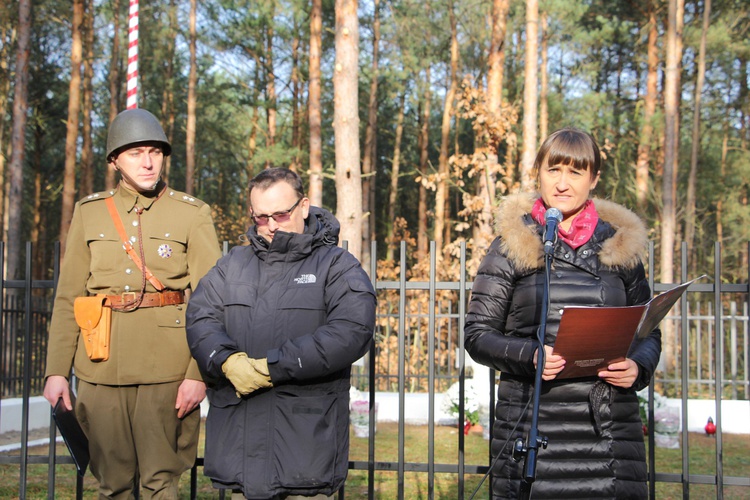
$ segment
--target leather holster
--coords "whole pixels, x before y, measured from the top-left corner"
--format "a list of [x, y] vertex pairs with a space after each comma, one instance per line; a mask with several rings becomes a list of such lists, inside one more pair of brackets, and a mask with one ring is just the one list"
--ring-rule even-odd
[[88, 357], [93, 361], [105, 361], [109, 358], [110, 350], [111, 321], [112, 309], [104, 306], [106, 295], [98, 294], [94, 296], [79, 297], [74, 300], [74, 315], [77, 323], [81, 330], [81, 335]]

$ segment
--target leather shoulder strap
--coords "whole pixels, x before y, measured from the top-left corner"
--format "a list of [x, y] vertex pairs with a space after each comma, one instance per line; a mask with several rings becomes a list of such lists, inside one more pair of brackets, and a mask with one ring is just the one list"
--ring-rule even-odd
[[145, 272], [146, 277], [149, 281], [159, 292], [165, 289], [165, 287], [155, 275], [145, 266], [144, 266], [140, 257], [134, 249], [132, 244], [127, 237], [122, 221], [115, 205], [114, 199], [110, 197], [105, 200], [107, 205], [108, 210], [113, 221], [116, 229], [122, 239], [124, 248], [133, 261], [142, 272]]

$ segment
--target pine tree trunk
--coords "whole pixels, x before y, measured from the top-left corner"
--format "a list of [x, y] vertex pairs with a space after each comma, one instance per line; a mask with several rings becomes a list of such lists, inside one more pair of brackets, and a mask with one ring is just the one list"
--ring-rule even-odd
[[188, 84], [186, 133], [186, 155], [185, 192], [190, 195], [195, 194], [195, 184], [194, 180], [196, 164], [195, 157], [196, 121], [196, 110], [197, 98], [196, 94], [197, 76], [197, 58], [196, 54], [197, 36], [196, 32], [197, 0], [190, 0], [189, 37], [190, 64]]
[[[301, 151], [300, 111], [299, 105], [300, 97], [299, 64], [299, 53], [300, 39], [297, 35], [298, 31], [295, 17], [294, 35], [292, 43], [292, 69], [291, 78], [292, 100], [292, 147], [297, 151]], [[291, 169], [298, 172], [301, 167], [299, 153], [295, 153], [290, 166]]]
[[[722, 127], [723, 132], [720, 167], [720, 177], [723, 179], [726, 173], [729, 138], [729, 126], [728, 119], [730, 115], [728, 111]], [[716, 214], [716, 240], [720, 246], [723, 246], [724, 237], [723, 226], [723, 217], [724, 213], [723, 206], [723, 197], [719, 197], [717, 201]]]
[[368, 267], [370, 263], [370, 243], [373, 237], [372, 233], [375, 226], [375, 193], [376, 181], [375, 176], [377, 171], [375, 167], [378, 113], [377, 106], [377, 100], [379, 69], [378, 67], [379, 57], [380, 28], [379, 7], [379, 0], [374, 0], [373, 27], [373, 55], [371, 71], [370, 91], [368, 107], [368, 120], [366, 130], [363, 157], [362, 161], [363, 189], [362, 210], [364, 215], [362, 221], [362, 249], [361, 262]]
[[94, 1], [86, 0], [83, 27], [83, 38], [85, 55], [83, 59], [84, 70], [83, 77], [83, 95], [82, 134], [83, 138], [80, 162], [81, 180], [79, 192], [79, 199], [94, 191], [94, 165], [92, 131], [93, 91], [93, 84], [94, 72], [93, 68], [94, 56]]
[[538, 21], [539, 17], [537, 0], [526, 0], [526, 40], [524, 72], [525, 76], [523, 114], [523, 137], [521, 167], [521, 182], [522, 190], [531, 191], [536, 181], [532, 178], [532, 172], [537, 146], [537, 107], [538, 99], [537, 95], [538, 43]]
[[334, 132], [337, 205], [336, 215], [341, 225], [341, 241], [348, 241], [348, 251], [356, 257], [361, 256], [362, 181], [360, 163], [358, 101], [358, 48], [359, 38], [358, 31], [357, 0], [335, 0], [335, 14], [336, 20], [335, 39], [336, 57], [334, 71]]
[[59, 238], [61, 245], [61, 251], [63, 255], [68, 232], [72, 218], [74, 208], [76, 192], [75, 185], [76, 178], [77, 148], [79, 117], [81, 106], [81, 74], [82, 52], [82, 28], [84, 12], [84, 5], [83, 0], [73, 0], [72, 42], [71, 49], [71, 78], [69, 87], [68, 113], [65, 152], [65, 160], [63, 181], [61, 219]]
[[[177, 112], [174, 105], [174, 89], [170, 86], [167, 95], [167, 117], [162, 116], [162, 121], [167, 121], [164, 129], [170, 144], [174, 144], [174, 134], [176, 118], [176, 114]], [[172, 159], [172, 155], [165, 158], [163, 181], [168, 184], [170, 176]]]
[[449, 175], [448, 167], [451, 119], [454, 101], [457, 88], [456, 76], [458, 68], [459, 49], [458, 45], [457, 26], [453, 3], [450, 1], [449, 9], [451, 36], [450, 55], [450, 71], [443, 111], [441, 130], [441, 145], [439, 159], [437, 186], [435, 198], [435, 221], [433, 237], [437, 251], [442, 254], [444, 247], [445, 228], [447, 217], [446, 204], [448, 197], [448, 190], [447, 179]]
[[[276, 143], [277, 125], [277, 102], [275, 82], [273, 43], [274, 34], [273, 16], [273, 7], [266, 29], [266, 61], [265, 65], [266, 75], [267, 127], [268, 132], [266, 146], [271, 149]], [[267, 163], [267, 167], [272, 167], [272, 163]]]
[[[700, 123], [701, 97], [705, 79], [706, 57], [706, 40], [710, 22], [711, 0], [704, 0], [703, 24], [699, 49], [698, 66], [694, 96], [693, 127], [692, 136], [690, 170], [689, 174], [686, 205], [685, 239], [687, 244], [688, 256], [692, 256], [694, 243], [696, 210], [696, 188], [698, 164], [698, 158], [700, 151]], [[694, 263], [694, 258], [689, 260]]]
[[45, 246], [40, 244], [40, 239], [42, 215], [41, 203], [42, 189], [42, 175], [41, 170], [44, 133], [40, 125], [35, 125], [35, 147], [31, 162], [34, 175], [34, 195], [32, 205], [33, 206], [32, 213], [33, 221], [29, 240], [32, 244], [33, 262], [32, 272], [33, 274], [32, 279], [42, 279], [41, 275], [45, 267], [42, 258], [41, 250]]
[[[684, 19], [684, 0], [669, 0], [668, 26], [667, 33], [664, 101], [665, 111], [664, 162], [662, 184], [662, 200], [663, 208], [661, 226], [660, 271], [662, 283], [672, 283], [674, 274], [673, 265], [677, 227], [676, 222], [677, 201], [676, 196], [676, 184], [678, 168], [679, 138], [679, 102], [682, 47], [682, 31]], [[666, 367], [669, 371], [676, 369], [676, 330], [672, 322], [666, 322], [664, 330], [664, 347]]]
[[[429, 124], [431, 113], [431, 70], [428, 65], [425, 71], [425, 80], [426, 84], [424, 94], [424, 99], [420, 116], [420, 131], [418, 148], [420, 157], [419, 164], [420, 176], [424, 179], [427, 173], [429, 138]], [[419, 189], [417, 251], [417, 261], [423, 261], [427, 257], [428, 251], [427, 214], [427, 191], [424, 183], [419, 183]]]
[[[119, 81], [120, 70], [120, 0], [112, 0], [113, 24], [113, 31], [112, 52], [109, 69], [109, 77], [108, 75], [110, 93], [109, 120], [110, 125], [118, 113], [120, 97], [120, 79]], [[105, 177], [105, 189], [109, 190], [114, 189], [116, 182], [115, 171], [107, 167]]]
[[505, 43], [509, 5], [509, 0], [493, 0], [491, 44], [488, 59], [488, 94], [490, 111], [498, 114], [502, 103], [502, 95], [505, 55]]
[[[174, 61], [176, 50], [176, 36], [172, 36], [168, 43], [166, 66], [164, 77], [164, 88], [162, 96], [161, 109], [161, 123], [170, 144], [173, 144], [174, 136], [174, 125], [175, 115], [173, 103], [174, 101], [174, 84], [173, 80], [174, 70]], [[177, 18], [176, 0], [170, 0], [168, 9], [169, 27], [171, 33], [177, 33], [179, 29]], [[169, 185], [172, 157], [171, 155], [164, 158], [162, 176], [163, 181]]]
[[[490, 115], [500, 116], [502, 100], [502, 85], [505, 38], [507, 22], [508, 0], [493, 0], [492, 21], [492, 33], [488, 58], [487, 96]], [[492, 224], [496, 193], [495, 186], [497, 177], [496, 173], [499, 169], [499, 159], [493, 145], [487, 145], [489, 149], [485, 170], [479, 174], [477, 186], [477, 196], [485, 202], [474, 229], [474, 245], [473, 252], [484, 253], [493, 234]]]
[[[5, 135], [5, 120], [0, 120], [0, 237], [7, 241], [5, 220], [6, 214], [5, 210], [6, 176], [6, 157], [3, 150], [9, 148], [9, 144], [6, 144]], [[0, 75], [4, 75], [0, 83], [0, 116], [7, 116], [8, 97], [10, 89], [9, 59], [11, 55], [10, 48], [11, 44], [4, 44], [0, 50]], [[0, 36], [2, 40], [6, 40], [8, 28], [4, 23], [0, 28]]]
[[[255, 174], [255, 170], [253, 162], [253, 159], [257, 150], [257, 138], [258, 122], [259, 120], [257, 107], [253, 106], [251, 110], [251, 128], [248, 140], [248, 152], [246, 166], [246, 172], [248, 180], [252, 179]], [[249, 218], [252, 214], [249, 192], [249, 190], [245, 188], [246, 198], [246, 213]]]
[[322, 0], [312, 0], [310, 27], [309, 70], [308, 97], [309, 141], [309, 165], [310, 169], [308, 195], [312, 205], [321, 206], [323, 202], [322, 195], [323, 180], [322, 173], [322, 134], [321, 126], [322, 122], [321, 113], [321, 73], [320, 66], [322, 39]]
[[25, 147], [25, 136], [28, 101], [28, 89], [31, 19], [31, 0], [19, 0], [18, 5], [19, 18], [17, 39], [12, 124], [12, 151], [8, 167], [8, 183], [7, 212], [8, 216], [7, 231], [7, 271], [4, 277], [9, 280], [17, 279], [20, 266], [22, 231], [21, 233], [23, 199], [23, 167]]
[[401, 147], [405, 111], [406, 95], [406, 90], [400, 96], [394, 143], [394, 153], [392, 162], [387, 223], [388, 223], [387, 235], [385, 239], [386, 245], [386, 260], [390, 262], [393, 258], [396, 243], [394, 238], [396, 219], [398, 212], [398, 202]]
[[647, 205], [649, 190], [649, 167], [651, 163], [651, 144], [654, 132], [653, 121], [656, 109], [657, 97], [658, 63], [658, 27], [655, 8], [653, 0], [649, 0], [649, 32], [647, 46], [647, 82], [644, 103], [643, 123], [639, 139], [635, 177], [637, 206], [641, 213], [645, 213]]

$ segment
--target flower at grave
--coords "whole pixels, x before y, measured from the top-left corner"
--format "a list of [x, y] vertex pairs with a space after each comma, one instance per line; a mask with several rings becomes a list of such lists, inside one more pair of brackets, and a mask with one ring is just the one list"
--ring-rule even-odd
[[[479, 422], [479, 413], [480, 399], [477, 391], [474, 385], [473, 380], [467, 379], [464, 384], [464, 412], [465, 420], [473, 426]], [[442, 398], [442, 410], [458, 418], [459, 414], [460, 399], [459, 388], [459, 381], [450, 386]]]
[[370, 405], [369, 401], [363, 400], [359, 400], [351, 402], [351, 407], [350, 420], [352, 425], [356, 427], [359, 426], [369, 426], [369, 409]]
[[[639, 409], [640, 415], [644, 428], [646, 428], [648, 424], [648, 387], [647, 387], [637, 392], [639, 403]], [[654, 413], [655, 415], [667, 406], [667, 401], [665, 397], [654, 391]]]
[[359, 401], [363, 401], [365, 400], [362, 395], [362, 394], [355, 386], [351, 385], [350, 386], [350, 392], [349, 390], [350, 398], [350, 411], [352, 408], [352, 402]]

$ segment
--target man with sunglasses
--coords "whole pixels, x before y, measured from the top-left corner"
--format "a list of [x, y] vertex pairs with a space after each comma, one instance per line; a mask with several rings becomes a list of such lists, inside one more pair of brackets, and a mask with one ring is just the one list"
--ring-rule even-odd
[[321, 208], [311, 206], [298, 175], [289, 169], [275, 168], [261, 171], [249, 184], [253, 225], [247, 232], [249, 245], [233, 248], [201, 281], [191, 299], [187, 313], [188, 342], [207, 383], [210, 409], [206, 425], [205, 473], [217, 488], [231, 489], [234, 497], [258, 499], [330, 498], [345, 482], [348, 469], [350, 368], [370, 348], [374, 329], [376, 299], [373, 287], [357, 259], [338, 245], [340, 225], [333, 215]]

